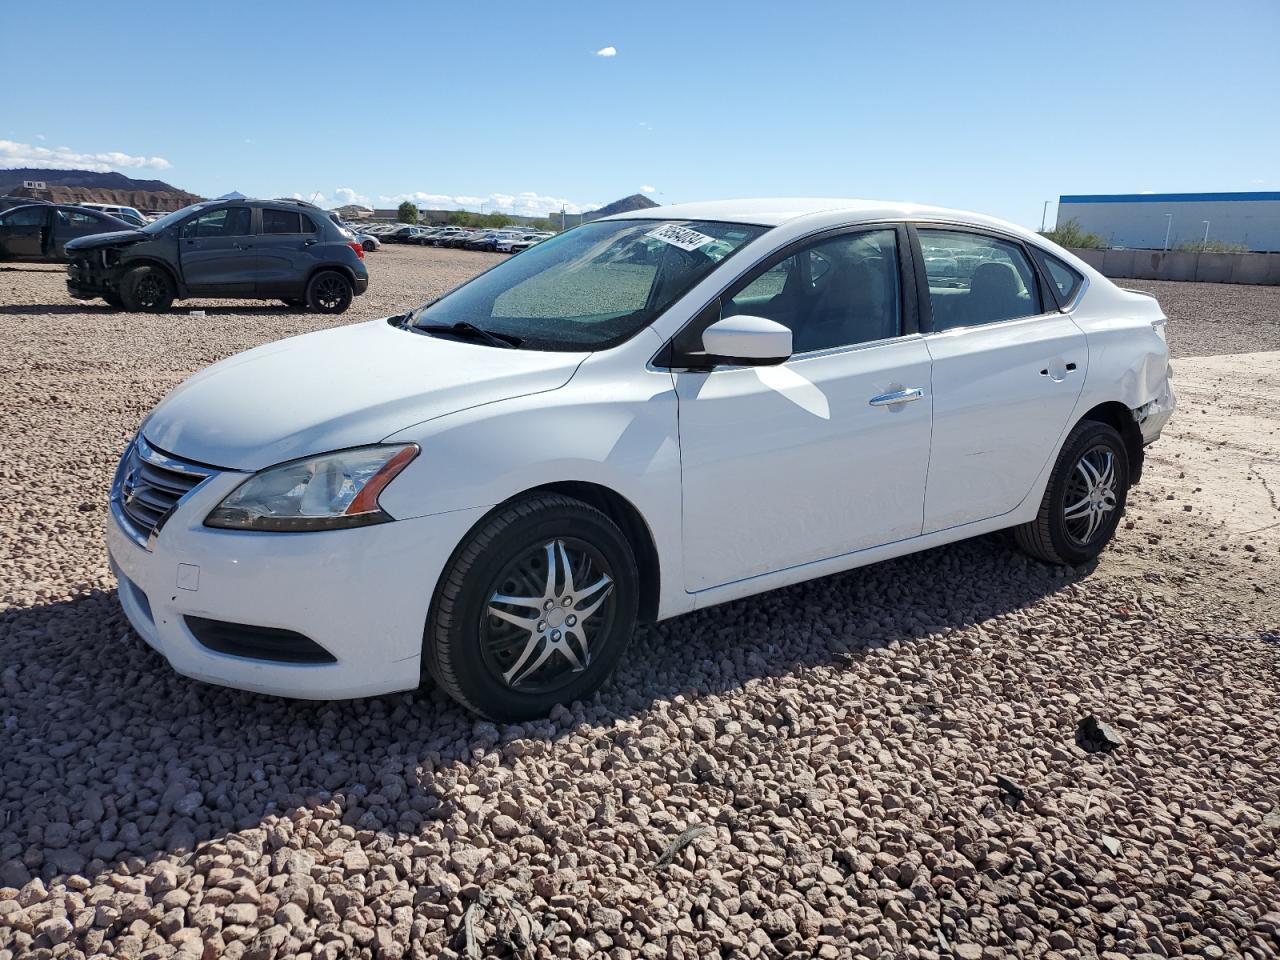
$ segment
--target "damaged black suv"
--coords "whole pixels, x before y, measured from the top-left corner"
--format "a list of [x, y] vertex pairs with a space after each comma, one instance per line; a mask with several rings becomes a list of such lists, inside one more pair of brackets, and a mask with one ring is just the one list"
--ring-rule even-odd
[[175, 299], [196, 297], [278, 299], [291, 306], [335, 314], [345, 312], [354, 297], [366, 291], [368, 278], [362, 246], [320, 209], [300, 201], [240, 200], [207, 201], [179, 210], [141, 228], [84, 237], [68, 242], [68, 292], [77, 299], [102, 298], [112, 305], [135, 311], [166, 311]]

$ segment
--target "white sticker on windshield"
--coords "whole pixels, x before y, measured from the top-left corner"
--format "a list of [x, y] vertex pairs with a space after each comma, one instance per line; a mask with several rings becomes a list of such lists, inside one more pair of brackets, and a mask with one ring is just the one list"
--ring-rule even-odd
[[708, 243], [713, 242], [714, 238], [691, 229], [674, 224], [666, 224], [647, 233], [646, 236], [654, 238], [687, 251], [692, 251]]

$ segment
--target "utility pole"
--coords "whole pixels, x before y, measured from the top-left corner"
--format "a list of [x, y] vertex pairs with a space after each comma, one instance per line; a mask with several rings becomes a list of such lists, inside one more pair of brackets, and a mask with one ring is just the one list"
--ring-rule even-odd
[[1204, 236], [1202, 242], [1202, 253], [1207, 246], [1207, 242], [1209, 234], [1210, 224], [1210, 220], [1204, 220], [1205, 227]]
[[561, 231], [564, 232], [566, 228], [566, 223], [565, 219], [566, 215], [565, 206], [566, 205], [562, 204], [561, 215]]
[[1047, 213], [1047, 207], [1051, 200], [1045, 200], [1042, 209], [1042, 219], [1040, 228], [1040, 232], [1044, 234], [1046, 225]]
[[1163, 247], [1164, 253], [1168, 251], [1169, 247], [1171, 232], [1172, 213], [1166, 214], [1167, 221], [1166, 234]]

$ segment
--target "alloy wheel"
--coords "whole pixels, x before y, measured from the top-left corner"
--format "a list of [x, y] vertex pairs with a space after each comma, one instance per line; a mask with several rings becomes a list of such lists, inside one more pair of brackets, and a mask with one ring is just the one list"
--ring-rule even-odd
[[1106, 528], [1111, 513], [1116, 509], [1117, 503], [1115, 454], [1106, 446], [1099, 443], [1085, 451], [1075, 465], [1067, 482], [1063, 511], [1064, 528], [1068, 536], [1079, 546], [1088, 546], [1100, 531]]
[[316, 301], [325, 309], [334, 309], [342, 303], [345, 296], [345, 285], [339, 277], [332, 275], [320, 277], [317, 282], [315, 293]]
[[163, 282], [153, 273], [148, 273], [140, 279], [135, 288], [135, 296], [138, 303], [143, 309], [152, 309], [162, 303], [166, 292]]
[[496, 579], [484, 611], [480, 632], [481, 653], [486, 666], [508, 688], [530, 693], [549, 693], [567, 685], [592, 662], [592, 643], [610, 631], [616, 612], [614, 577], [601, 553], [585, 541], [564, 537], [531, 548], [510, 562]]

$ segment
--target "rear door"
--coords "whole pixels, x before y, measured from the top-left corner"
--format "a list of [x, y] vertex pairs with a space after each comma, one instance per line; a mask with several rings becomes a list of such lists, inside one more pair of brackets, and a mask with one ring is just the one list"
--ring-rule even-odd
[[214, 296], [253, 296], [257, 266], [252, 231], [251, 208], [241, 205], [224, 207], [207, 211], [187, 221], [182, 227], [179, 243], [179, 253], [184, 281], [191, 294]]
[[1020, 239], [964, 228], [919, 225], [912, 229], [923, 288], [921, 308], [927, 346], [933, 363], [933, 429], [923, 529], [925, 533], [1008, 514], [1024, 500], [1058, 444], [1082, 389], [1088, 360], [1087, 340], [1068, 313], [1059, 311]]
[[45, 254], [45, 241], [48, 234], [48, 221], [52, 207], [40, 205], [13, 208], [0, 216], [0, 255], [17, 259], [42, 258]]
[[307, 278], [312, 268], [319, 263], [318, 255], [322, 246], [320, 226], [303, 211], [265, 207], [261, 209], [261, 226], [256, 239], [256, 267], [255, 292], [258, 297], [302, 297]]
[[67, 242], [78, 237], [127, 229], [128, 225], [114, 220], [96, 211], [73, 207], [55, 207], [52, 217], [52, 235], [50, 241], [53, 256], [60, 258], [67, 258], [65, 247]]

